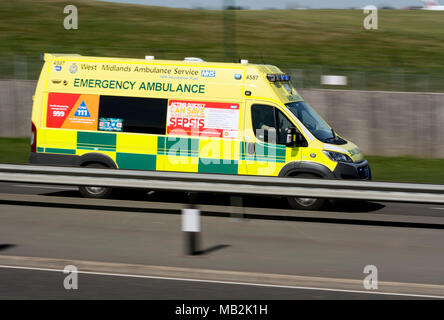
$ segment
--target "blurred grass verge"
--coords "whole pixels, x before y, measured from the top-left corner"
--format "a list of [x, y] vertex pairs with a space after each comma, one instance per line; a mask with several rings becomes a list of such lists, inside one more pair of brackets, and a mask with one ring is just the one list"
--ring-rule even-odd
[[0, 163], [4, 163], [23, 164], [29, 163], [30, 142], [30, 138], [0, 138]]
[[[422, 159], [408, 156], [402, 157], [366, 156], [371, 168], [374, 181], [408, 182], [417, 183], [429, 183], [444, 184], [444, 159]], [[0, 138], [0, 163], [24, 164], [29, 163], [29, 151], [30, 147], [29, 138]]]
[[366, 156], [366, 158], [369, 162], [372, 172], [373, 180], [376, 181], [404, 182], [421, 183], [444, 184], [444, 159], [426, 159], [409, 156], [396, 157], [374, 156]]
[[379, 29], [371, 31], [363, 29], [363, 10], [231, 10], [235, 27], [234, 52], [228, 54], [224, 38], [228, 28], [224, 23], [224, 10], [183, 9], [145, 6], [86, 0], [73, 0], [68, 2], [77, 6], [79, 15], [79, 30], [67, 30], [63, 29], [63, 7], [69, 3], [63, 0], [16, 0], [2, 2], [0, 13], [0, 64], [0, 78], [27, 73], [27, 79], [36, 79], [41, 67], [40, 54], [45, 52], [68, 53], [78, 53], [84, 55], [142, 58], [146, 55], [154, 55], [160, 59], [182, 59], [187, 56], [198, 56], [208, 61], [227, 61], [233, 57], [248, 59], [253, 63], [275, 64], [284, 69], [292, 69], [297, 74], [302, 73], [300, 82], [303, 87], [319, 86], [320, 74], [342, 74], [350, 77], [349, 89], [412, 91], [442, 91], [444, 68], [444, 20], [441, 12], [417, 10], [379, 10]]

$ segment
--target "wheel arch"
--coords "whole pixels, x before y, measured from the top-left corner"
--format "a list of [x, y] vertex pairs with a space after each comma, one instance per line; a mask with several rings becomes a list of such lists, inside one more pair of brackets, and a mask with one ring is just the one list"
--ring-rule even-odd
[[109, 156], [104, 154], [98, 153], [88, 153], [81, 156], [78, 162], [80, 167], [81, 166], [85, 166], [92, 163], [99, 163], [104, 165], [110, 168], [117, 169], [117, 166], [114, 160]]
[[289, 163], [288, 163], [283, 167], [279, 173], [279, 176], [295, 176], [299, 174], [312, 174], [317, 176], [321, 178], [335, 178], [334, 173], [326, 166], [319, 163], [303, 161], [294, 161]]

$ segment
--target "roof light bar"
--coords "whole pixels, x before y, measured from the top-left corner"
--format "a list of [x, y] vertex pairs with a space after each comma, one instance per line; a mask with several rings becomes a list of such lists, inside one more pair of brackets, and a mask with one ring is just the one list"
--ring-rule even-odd
[[291, 77], [290, 75], [286, 74], [267, 74], [267, 79], [271, 82], [286, 82], [290, 81]]

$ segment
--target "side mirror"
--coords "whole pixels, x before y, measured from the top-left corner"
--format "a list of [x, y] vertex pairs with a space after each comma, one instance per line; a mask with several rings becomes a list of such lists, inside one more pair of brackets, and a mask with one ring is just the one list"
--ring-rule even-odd
[[299, 147], [307, 147], [308, 145], [306, 140], [304, 136], [298, 131], [296, 134], [296, 146]]
[[293, 127], [289, 127], [291, 128], [287, 128], [286, 133], [286, 145], [287, 147], [291, 147], [295, 146], [296, 142], [297, 129]]
[[294, 127], [291, 127], [287, 129], [286, 134], [286, 145], [287, 147], [291, 147], [295, 146], [298, 147], [302, 147], [307, 146], [306, 140], [305, 139], [303, 135]]

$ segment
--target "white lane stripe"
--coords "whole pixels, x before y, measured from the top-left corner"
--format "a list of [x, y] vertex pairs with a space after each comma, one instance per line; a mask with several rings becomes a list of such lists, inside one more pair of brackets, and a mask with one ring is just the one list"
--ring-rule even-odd
[[439, 210], [444, 210], [444, 207], [434, 207], [430, 209]]
[[23, 184], [15, 184], [12, 186], [23, 188], [23, 187], [28, 188], [32, 188], [49, 189], [67, 190], [77, 190], [77, 188], [75, 187], [67, 187], [59, 186], [61, 187], [55, 186], [35, 185], [31, 184], [28, 185], [24, 184]]
[[[77, 273], [82, 274], [100, 275], [107, 276], [112, 276], [134, 278], [159, 279], [162, 280], [185, 281], [192, 282], [217, 283], [222, 284], [241, 285], [252, 286], [266, 287], [290, 289], [312, 290], [327, 291], [338, 292], [353, 293], [368, 294], [387, 295], [400, 296], [424, 298], [429, 298], [444, 299], [444, 296], [424, 295], [418, 294], [396, 293], [384, 292], [352, 290], [342, 289], [326, 288], [310, 287], [296, 286], [276, 285], [270, 284], [248, 283], [229, 281], [210, 280], [200, 279], [192, 279], [172, 277], [137, 275], [113, 273], [109, 273], [85, 271], [77, 271]], [[42, 271], [59, 272], [64, 273], [64, 271], [59, 269], [41, 268], [26, 267], [16, 266], [0, 265], [0, 268], [17, 269], [37, 271]]]

